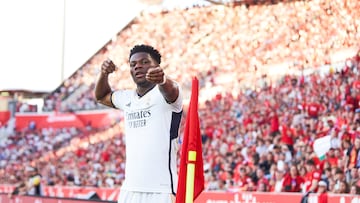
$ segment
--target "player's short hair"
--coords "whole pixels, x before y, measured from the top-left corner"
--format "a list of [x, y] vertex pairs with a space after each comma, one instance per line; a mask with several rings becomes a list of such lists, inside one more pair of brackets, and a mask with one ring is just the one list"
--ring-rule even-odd
[[132, 48], [130, 52], [129, 59], [130, 59], [133, 54], [140, 52], [145, 52], [149, 54], [159, 65], [161, 62], [161, 55], [158, 50], [157, 50], [153, 47], [149, 45], [146, 45], [142, 44], [140, 45], [136, 45]]

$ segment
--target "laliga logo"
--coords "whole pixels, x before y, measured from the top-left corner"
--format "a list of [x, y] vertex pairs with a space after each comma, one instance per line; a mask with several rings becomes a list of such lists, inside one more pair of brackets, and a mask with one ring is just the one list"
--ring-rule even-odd
[[[242, 194], [242, 197], [243, 203], [256, 203], [256, 197], [253, 197], [252, 194]], [[234, 200], [235, 199], [237, 202], [237, 198], [236, 196], [237, 196], [236, 194]]]
[[42, 200], [40, 199], [35, 199], [34, 203], [42, 203]]
[[239, 198], [239, 194], [235, 194], [234, 196], [234, 200], [207, 200], [206, 203], [256, 203], [257, 201], [256, 202], [256, 197], [251, 194], [245, 194], [245, 193], [241, 195], [241, 201]]
[[48, 123], [49, 121], [49, 123], [56, 122], [65, 122], [74, 121], [76, 120], [76, 116], [71, 114], [67, 115], [51, 115], [46, 119]]
[[[316, 195], [311, 195], [313, 196], [309, 196], [308, 202], [311, 203], [318, 203], [318, 196]], [[351, 203], [360, 203], [360, 198], [358, 197], [353, 197], [350, 202]], [[347, 202], [345, 197], [343, 196], [341, 196], [339, 200], [339, 203], [345, 203]]]

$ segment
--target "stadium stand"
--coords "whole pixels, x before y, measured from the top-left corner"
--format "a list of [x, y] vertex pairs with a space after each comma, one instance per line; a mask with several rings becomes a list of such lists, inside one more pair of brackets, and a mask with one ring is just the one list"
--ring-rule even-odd
[[[360, 148], [360, 110], [359, 106], [360, 58], [359, 42], [360, 36], [360, 2], [356, 0], [315, 0], [307, 1], [273, 2], [269, 4], [196, 6], [191, 8], [143, 12], [69, 78], [57, 89], [45, 98], [43, 111], [72, 112], [105, 109], [94, 101], [93, 93], [94, 81], [102, 61], [109, 56], [119, 67], [118, 74], [111, 78], [118, 88], [129, 88], [131, 84], [127, 64], [127, 48], [139, 43], [154, 44], [163, 54], [165, 71], [180, 82], [185, 94], [189, 95], [191, 77], [197, 75], [201, 84], [199, 113], [202, 134], [206, 182], [206, 190], [226, 191], [301, 192], [301, 185], [307, 169], [303, 167], [308, 160], [314, 160], [317, 168], [322, 171], [322, 179], [327, 181], [329, 192], [336, 194], [341, 193], [360, 194], [360, 165], [350, 161], [359, 158], [351, 150]], [[72, 128], [52, 129], [29, 128], [10, 132], [0, 147], [0, 183], [16, 184], [17, 177], [23, 177], [23, 169], [30, 164], [39, 168], [46, 185], [66, 186], [70, 185], [100, 187], [117, 187], [121, 185], [124, 175], [124, 142], [120, 125], [103, 130], [89, 126], [83, 129]], [[331, 149], [322, 161], [312, 148], [316, 138], [331, 135]], [[284, 183], [294, 176], [300, 181], [293, 187]], [[51, 155], [43, 157], [47, 150]]]

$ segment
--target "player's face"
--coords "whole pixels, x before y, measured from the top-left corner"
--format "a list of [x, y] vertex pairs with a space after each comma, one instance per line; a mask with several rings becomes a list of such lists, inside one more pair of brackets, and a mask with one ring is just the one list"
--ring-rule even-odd
[[145, 76], [149, 68], [153, 68], [157, 66], [156, 62], [155, 62], [149, 54], [145, 52], [140, 52], [133, 54], [130, 58], [129, 62], [130, 66], [130, 72], [133, 79], [136, 84], [140, 86], [144, 86], [144, 87], [152, 85], [152, 83], [146, 80]]

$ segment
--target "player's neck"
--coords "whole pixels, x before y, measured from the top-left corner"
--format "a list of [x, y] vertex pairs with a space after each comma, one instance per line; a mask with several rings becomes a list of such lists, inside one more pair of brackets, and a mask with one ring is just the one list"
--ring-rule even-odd
[[136, 92], [139, 97], [142, 97], [143, 96], [151, 90], [156, 86], [154, 83], [153, 85], [144, 87], [141, 86], [137, 86]]

